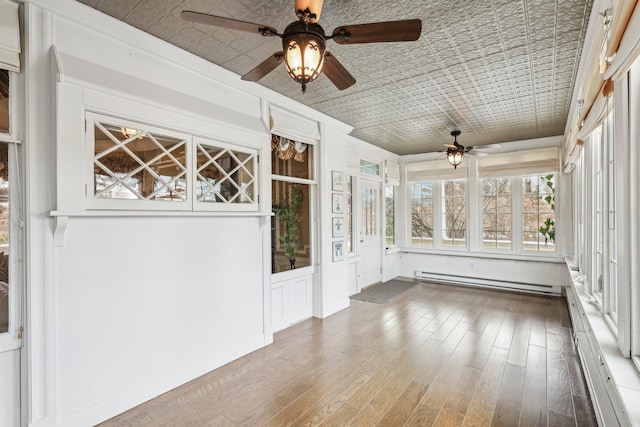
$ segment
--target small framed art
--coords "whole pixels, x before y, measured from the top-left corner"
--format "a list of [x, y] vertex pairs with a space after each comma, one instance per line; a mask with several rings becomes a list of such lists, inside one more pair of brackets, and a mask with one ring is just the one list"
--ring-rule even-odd
[[344, 259], [343, 241], [336, 241], [331, 245], [333, 245], [332, 249], [332, 256], [333, 262], [340, 261]]
[[332, 191], [337, 191], [341, 192], [344, 190], [343, 181], [343, 173], [339, 171], [332, 171]]
[[332, 218], [332, 237], [343, 237], [344, 235], [344, 218], [340, 217], [334, 217], [336, 218]]
[[344, 204], [343, 195], [338, 193], [333, 193], [332, 196], [332, 213], [336, 214], [340, 214], [344, 213]]

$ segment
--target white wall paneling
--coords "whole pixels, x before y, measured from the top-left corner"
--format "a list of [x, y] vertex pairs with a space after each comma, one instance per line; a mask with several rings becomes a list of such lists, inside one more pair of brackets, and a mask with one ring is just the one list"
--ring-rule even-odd
[[273, 332], [277, 332], [303, 320], [310, 318], [313, 314], [313, 300], [312, 277], [310, 274], [301, 276], [281, 281], [272, 281], [271, 288], [271, 298], [272, 324]]
[[527, 260], [451, 255], [430, 253], [428, 254], [403, 252], [400, 256], [400, 275], [407, 277], [415, 277], [420, 276], [426, 279], [465, 284], [552, 294], [560, 294], [563, 287], [570, 283], [565, 264], [560, 259], [556, 262], [537, 260]]

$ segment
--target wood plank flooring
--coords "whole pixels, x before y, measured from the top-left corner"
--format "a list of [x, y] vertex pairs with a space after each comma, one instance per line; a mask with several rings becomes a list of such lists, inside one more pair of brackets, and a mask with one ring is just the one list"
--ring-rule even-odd
[[380, 305], [351, 299], [351, 307], [323, 320], [309, 319], [276, 334], [273, 344], [235, 361], [105, 422], [103, 426], [460, 426], [566, 426], [588, 427], [597, 425], [576, 350], [573, 345], [565, 299], [421, 282], [393, 302]]

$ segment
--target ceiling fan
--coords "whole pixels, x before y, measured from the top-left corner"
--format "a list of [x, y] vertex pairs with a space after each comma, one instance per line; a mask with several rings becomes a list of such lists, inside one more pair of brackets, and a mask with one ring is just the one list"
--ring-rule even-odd
[[[447, 147], [446, 152], [446, 157], [449, 163], [456, 168], [460, 165], [465, 154], [474, 157], [483, 157], [489, 154], [481, 151], [470, 152], [475, 148], [471, 145], [466, 147], [457, 142], [457, 137], [461, 134], [461, 130], [453, 130], [450, 135], [454, 137], [454, 144], [443, 144]], [[485, 149], [500, 148], [501, 144], [488, 144], [480, 147], [480, 149]]]
[[295, 0], [295, 10], [298, 20], [288, 25], [281, 35], [274, 27], [191, 11], [182, 11], [182, 18], [190, 22], [212, 25], [229, 29], [259, 34], [265, 37], [279, 36], [282, 40], [284, 50], [274, 53], [263, 62], [243, 76], [241, 80], [258, 81], [276, 68], [284, 60], [290, 76], [301, 85], [303, 94], [306, 90], [306, 86], [323, 72], [340, 91], [353, 85], [357, 81], [330, 52], [326, 51], [325, 46], [327, 40], [333, 40], [337, 43], [344, 44], [413, 41], [417, 40], [421, 34], [422, 22], [418, 19], [340, 26], [329, 35], [325, 34], [324, 29], [318, 24], [324, 0]]

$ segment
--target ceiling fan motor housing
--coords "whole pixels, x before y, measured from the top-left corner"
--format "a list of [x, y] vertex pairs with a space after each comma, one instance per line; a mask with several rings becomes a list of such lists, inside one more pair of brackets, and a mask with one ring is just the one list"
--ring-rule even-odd
[[291, 23], [285, 30], [283, 36], [283, 47], [285, 63], [290, 76], [296, 81], [301, 84], [304, 92], [307, 84], [317, 78], [321, 71], [324, 62], [325, 44], [326, 37], [323, 28], [318, 24], [306, 23], [301, 20]]

